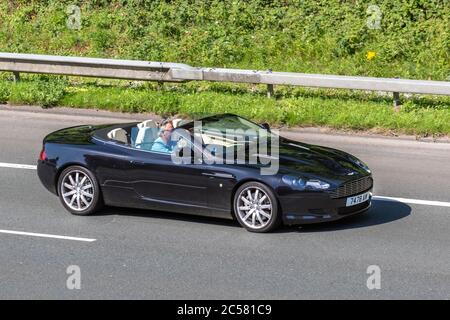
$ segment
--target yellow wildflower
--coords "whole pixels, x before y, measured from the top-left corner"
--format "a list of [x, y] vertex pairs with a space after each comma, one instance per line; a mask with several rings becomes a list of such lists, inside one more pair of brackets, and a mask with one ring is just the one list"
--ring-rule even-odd
[[375, 51], [368, 51], [366, 55], [367, 60], [369, 60], [369, 61], [373, 59], [374, 57], [375, 59], [376, 53]]

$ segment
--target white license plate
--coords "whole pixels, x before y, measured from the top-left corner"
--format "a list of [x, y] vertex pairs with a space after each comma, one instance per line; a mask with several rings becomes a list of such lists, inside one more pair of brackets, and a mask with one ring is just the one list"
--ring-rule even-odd
[[366, 192], [366, 193], [351, 197], [347, 198], [346, 203], [346, 205], [347, 207], [356, 205], [364, 202], [370, 199], [371, 195], [371, 192]]

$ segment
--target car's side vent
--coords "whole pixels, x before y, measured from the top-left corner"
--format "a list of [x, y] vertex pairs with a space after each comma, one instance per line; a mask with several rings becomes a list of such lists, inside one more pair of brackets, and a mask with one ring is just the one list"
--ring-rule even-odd
[[331, 190], [328, 192], [332, 198], [340, 198], [358, 194], [368, 190], [373, 187], [373, 180], [371, 176], [367, 176], [356, 180], [350, 181], [338, 187], [337, 189]]

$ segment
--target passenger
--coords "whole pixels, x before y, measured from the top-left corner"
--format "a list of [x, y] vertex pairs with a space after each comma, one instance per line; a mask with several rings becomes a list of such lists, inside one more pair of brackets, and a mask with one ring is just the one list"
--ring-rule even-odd
[[152, 146], [151, 151], [156, 151], [160, 152], [171, 153], [176, 143], [175, 141], [171, 141], [171, 133], [174, 127], [172, 121], [167, 121], [163, 122], [159, 131], [159, 136], [154, 142]]

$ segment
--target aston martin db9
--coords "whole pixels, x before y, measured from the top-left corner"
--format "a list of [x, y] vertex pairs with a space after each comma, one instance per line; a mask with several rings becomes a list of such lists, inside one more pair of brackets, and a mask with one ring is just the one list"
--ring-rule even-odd
[[[365, 163], [350, 154], [331, 148], [313, 145], [287, 139], [278, 135], [266, 124], [257, 124], [234, 114], [221, 114], [186, 123], [171, 121], [160, 124], [153, 120], [111, 125], [86, 125], [67, 128], [51, 133], [44, 138], [43, 147], [38, 160], [38, 176], [45, 187], [60, 198], [62, 204], [70, 213], [78, 215], [89, 215], [97, 211], [104, 205], [157, 210], [235, 219], [246, 229], [253, 232], [268, 232], [280, 225], [304, 224], [331, 221], [366, 211], [371, 205], [373, 182], [371, 172]], [[266, 161], [252, 161], [252, 154]], [[273, 142], [266, 148], [261, 148], [262, 142]], [[273, 171], [262, 171], [272, 166]]]

